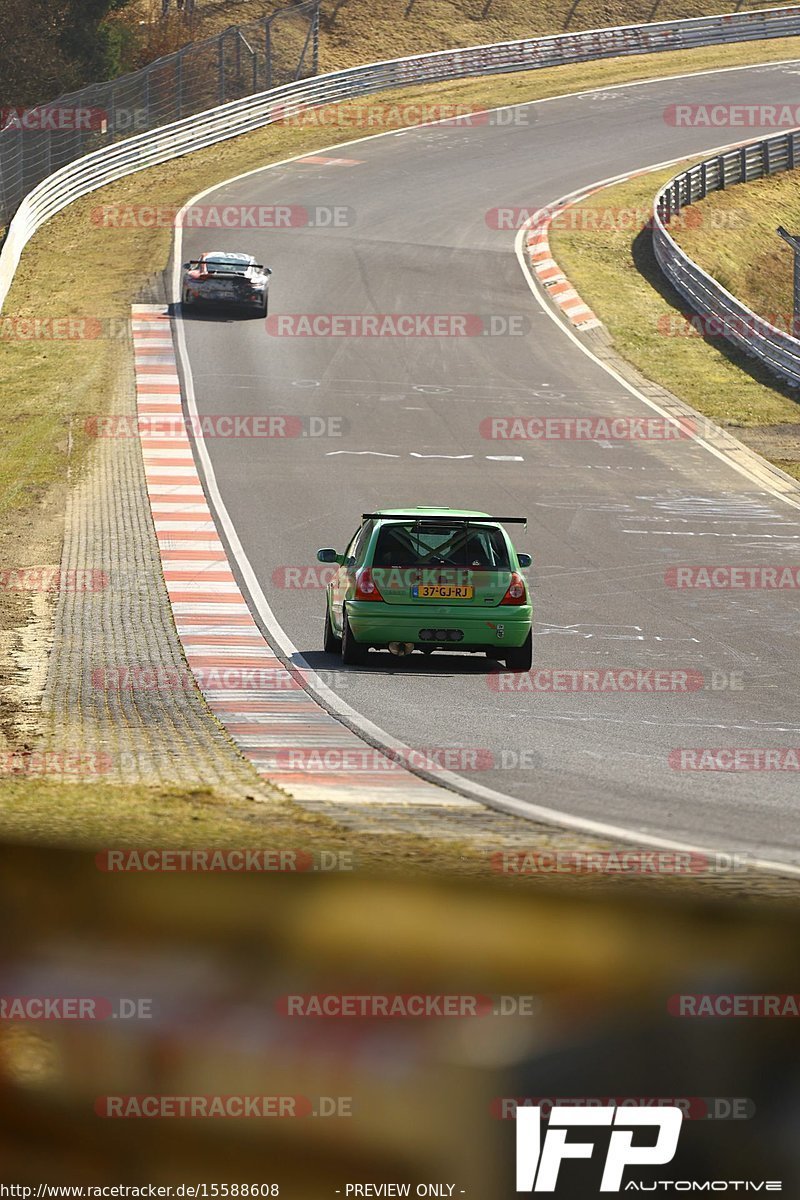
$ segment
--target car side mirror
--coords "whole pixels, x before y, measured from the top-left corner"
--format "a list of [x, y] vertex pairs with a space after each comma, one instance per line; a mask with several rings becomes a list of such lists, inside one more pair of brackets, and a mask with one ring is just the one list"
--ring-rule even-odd
[[332, 548], [324, 548], [318, 550], [317, 555], [318, 562], [331, 564], [336, 563], [341, 564], [343, 558]]
[[525, 553], [518, 553], [517, 558], [521, 568], [529, 568], [532, 564], [532, 555]]
[[183, 269], [186, 270], [190, 270], [192, 265], [191, 262], [185, 262], [183, 265]]

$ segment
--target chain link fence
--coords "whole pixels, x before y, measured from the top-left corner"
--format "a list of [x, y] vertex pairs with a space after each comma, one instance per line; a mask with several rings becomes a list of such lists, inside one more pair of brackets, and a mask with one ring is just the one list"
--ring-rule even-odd
[[159, 59], [136, 72], [65, 95], [33, 109], [0, 109], [0, 227], [6, 225], [24, 196], [55, 171], [82, 156], [103, 146], [270, 88], [316, 75], [318, 69], [320, 0], [305, 0], [279, 9], [257, 24], [235, 27]]

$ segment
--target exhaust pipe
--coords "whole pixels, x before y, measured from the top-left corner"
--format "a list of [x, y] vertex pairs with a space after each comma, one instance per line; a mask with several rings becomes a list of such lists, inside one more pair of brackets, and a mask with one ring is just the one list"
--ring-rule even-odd
[[405, 656], [412, 653], [414, 649], [414, 644], [394, 641], [389, 643], [388, 647], [391, 654], [400, 657]]

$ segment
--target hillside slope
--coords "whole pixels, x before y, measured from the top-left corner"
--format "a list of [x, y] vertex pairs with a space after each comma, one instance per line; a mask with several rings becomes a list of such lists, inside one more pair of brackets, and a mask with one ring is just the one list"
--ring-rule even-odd
[[[735, 3], [718, 0], [322, 0], [321, 70], [330, 70], [357, 63], [452, 47], [496, 41], [529, 35], [704, 15], [734, 9]], [[251, 23], [285, 5], [275, 0], [196, 0], [192, 17], [179, 13], [173, 0], [166, 28], [161, 20], [161, 0], [137, 0], [118, 17], [125, 22], [145, 22], [157, 52], [219, 32], [230, 25]], [[765, 7], [745, 0], [739, 9]]]

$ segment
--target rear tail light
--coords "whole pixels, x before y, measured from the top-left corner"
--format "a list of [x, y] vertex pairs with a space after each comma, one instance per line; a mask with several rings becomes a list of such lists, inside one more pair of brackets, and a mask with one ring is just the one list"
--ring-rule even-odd
[[377, 585], [372, 578], [371, 570], [368, 566], [360, 570], [356, 575], [356, 587], [354, 599], [361, 601], [383, 601], [383, 598]]
[[501, 602], [501, 605], [524, 605], [526, 602], [526, 589], [524, 581], [520, 574], [516, 572], [512, 572], [510, 584]]

